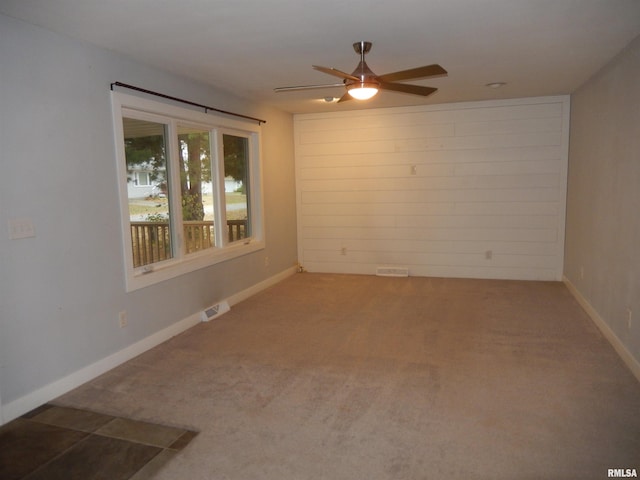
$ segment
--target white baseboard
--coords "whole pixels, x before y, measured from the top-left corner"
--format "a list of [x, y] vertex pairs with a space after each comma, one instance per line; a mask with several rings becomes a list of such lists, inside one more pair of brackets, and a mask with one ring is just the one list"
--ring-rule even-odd
[[8, 422], [53, 399], [93, 379], [177, 335], [200, 322], [200, 314], [199, 312], [143, 339], [111, 355], [28, 394], [3, 406], [2, 411], [3, 421]]
[[[54, 399], [105, 373], [110, 370], [179, 334], [201, 322], [201, 316], [198, 312], [115, 353], [17, 399], [4, 405], [0, 405], [0, 426], [32, 410], [37, 407]], [[292, 267], [232, 296], [227, 300], [230, 305], [234, 305], [296, 273], [296, 267]]]
[[627, 349], [620, 339], [616, 335], [606, 322], [581, 294], [567, 277], [563, 277], [563, 281], [572, 294], [587, 313], [624, 362], [640, 383], [640, 363]]

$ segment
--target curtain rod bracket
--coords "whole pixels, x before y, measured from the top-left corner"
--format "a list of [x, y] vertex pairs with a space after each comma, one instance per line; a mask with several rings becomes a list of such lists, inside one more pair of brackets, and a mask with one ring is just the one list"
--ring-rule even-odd
[[179, 102], [204, 109], [204, 113], [208, 113], [211, 111], [255, 121], [259, 124], [266, 123], [266, 120], [261, 119], [241, 114], [223, 110], [197, 103], [153, 91], [120, 82], [114, 82], [110, 84], [110, 88], [113, 92], [115, 86], [125, 88], [171, 100]]

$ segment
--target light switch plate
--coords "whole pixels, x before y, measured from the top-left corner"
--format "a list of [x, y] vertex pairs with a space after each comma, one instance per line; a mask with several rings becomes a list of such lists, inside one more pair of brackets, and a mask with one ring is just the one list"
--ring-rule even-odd
[[9, 235], [10, 239], [19, 239], [32, 237], [36, 237], [35, 230], [35, 226], [30, 218], [14, 218], [9, 220]]

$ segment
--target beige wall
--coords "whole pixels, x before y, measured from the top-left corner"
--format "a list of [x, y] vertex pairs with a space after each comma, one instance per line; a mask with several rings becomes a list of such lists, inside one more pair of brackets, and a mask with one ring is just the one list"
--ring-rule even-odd
[[565, 96], [372, 110], [326, 114], [296, 115], [295, 126], [299, 245], [299, 259], [308, 271], [374, 274], [377, 266], [398, 266], [408, 268], [410, 275], [541, 280], [558, 280], [562, 279], [569, 110], [569, 98]]
[[[624, 356], [628, 354], [636, 370], [640, 371], [640, 36], [619, 55], [572, 95], [565, 265], [564, 274], [585, 306]], [[629, 327], [629, 309], [632, 313]]]

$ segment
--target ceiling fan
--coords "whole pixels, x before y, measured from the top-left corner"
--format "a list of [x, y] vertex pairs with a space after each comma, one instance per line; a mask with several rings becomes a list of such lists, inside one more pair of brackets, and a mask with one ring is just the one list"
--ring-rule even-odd
[[366, 100], [373, 97], [381, 89], [423, 96], [428, 96], [435, 92], [437, 88], [399, 83], [394, 83], [398, 81], [448, 75], [447, 71], [439, 65], [435, 64], [399, 71], [382, 75], [376, 75], [366, 64], [364, 57], [371, 49], [373, 43], [361, 41], [353, 44], [353, 48], [361, 57], [359, 64], [353, 73], [349, 74], [334, 68], [313, 65], [314, 69], [344, 79], [341, 83], [317, 85], [292, 86], [275, 88], [274, 92], [278, 92], [335, 87], [346, 87], [347, 91], [338, 101], [338, 103], [352, 99]]

